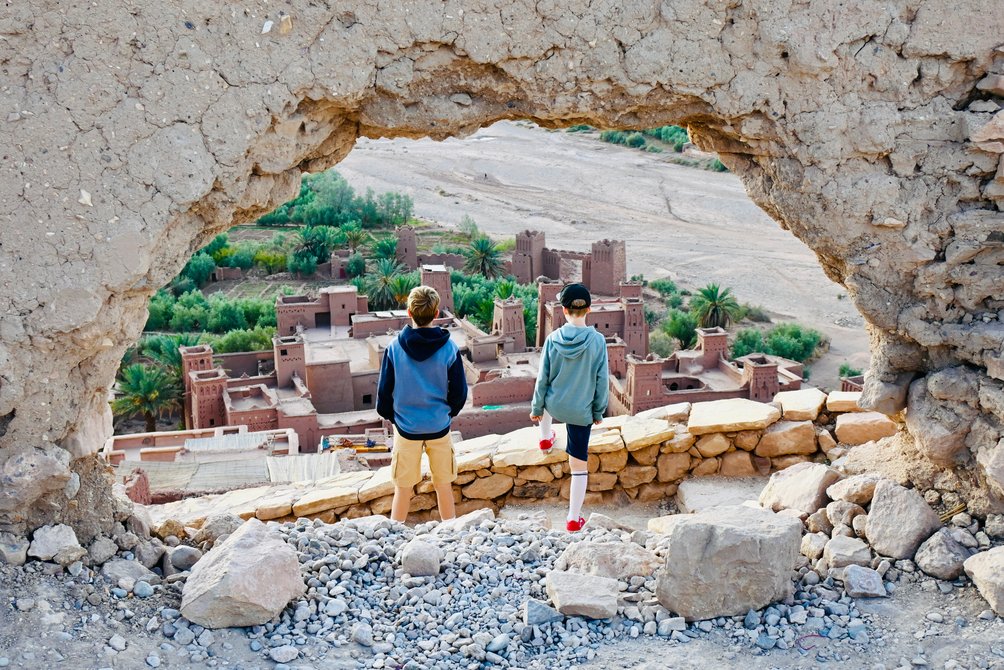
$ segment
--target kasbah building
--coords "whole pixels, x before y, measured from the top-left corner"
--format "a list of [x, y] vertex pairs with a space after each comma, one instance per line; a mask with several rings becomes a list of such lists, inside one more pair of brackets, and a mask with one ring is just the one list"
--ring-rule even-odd
[[[453, 422], [453, 429], [467, 439], [526, 427], [542, 345], [548, 334], [565, 323], [558, 295], [566, 281], [583, 281], [595, 296], [587, 322], [606, 336], [609, 357], [610, 415], [629, 415], [673, 403], [742, 398], [769, 403], [776, 393], [801, 388], [802, 364], [776, 356], [753, 354], [729, 361], [727, 332], [719, 328], [698, 329], [698, 347], [661, 358], [649, 353], [641, 283], [626, 280], [626, 249], [623, 240], [594, 241], [589, 252], [548, 249], [542, 231], [518, 232], [513, 257], [506, 269], [521, 283], [538, 283], [538, 326], [535, 346], [527, 346], [523, 304], [519, 299], [496, 299], [490, 333], [455, 315], [450, 271], [462, 265], [463, 258], [452, 254], [418, 255], [414, 230], [403, 226], [398, 232], [398, 260], [410, 269], [420, 268], [421, 283], [435, 288], [441, 296], [441, 314], [433, 323], [446, 329], [463, 355], [470, 391], [467, 405]], [[280, 295], [275, 302], [277, 329], [271, 350], [217, 354], [207, 345], [182, 347], [185, 429], [154, 439], [136, 435], [115, 437], [109, 453], [114, 463], [125, 457], [118, 444], [133, 443], [154, 448], [139, 449], [139, 460], [174, 461], [186, 437], [229, 434], [236, 430], [290, 435], [288, 453], [317, 453], [324, 438], [341, 437], [371, 440], [383, 444], [391, 428], [375, 411], [380, 362], [388, 344], [409, 321], [405, 310], [369, 311], [367, 298], [351, 285], [334, 285], [320, 290], [318, 296]], [[338, 279], [343, 258], [333, 254], [330, 274]]]

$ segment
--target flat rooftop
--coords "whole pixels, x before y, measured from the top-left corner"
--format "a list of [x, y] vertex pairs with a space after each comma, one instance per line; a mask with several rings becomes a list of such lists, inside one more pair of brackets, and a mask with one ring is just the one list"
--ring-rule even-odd
[[331, 428], [339, 426], [349, 426], [377, 422], [382, 420], [375, 410], [363, 410], [330, 414], [318, 414], [318, 423], [320, 428]]

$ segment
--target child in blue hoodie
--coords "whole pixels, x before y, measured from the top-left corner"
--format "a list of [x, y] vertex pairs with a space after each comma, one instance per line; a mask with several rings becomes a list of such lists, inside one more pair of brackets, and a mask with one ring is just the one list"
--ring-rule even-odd
[[420, 285], [410, 292], [407, 302], [408, 312], [413, 324], [405, 327], [385, 351], [378, 384], [377, 413], [395, 425], [391, 477], [395, 487], [390, 518], [403, 522], [408, 514], [414, 486], [421, 481], [421, 458], [423, 451], [427, 454], [441, 519], [454, 519], [455, 511], [452, 483], [457, 477], [455, 456], [450, 434], [451, 421], [464, 407], [467, 397], [467, 384], [462, 359], [457, 346], [450, 339], [449, 333], [440, 327], [430, 325], [439, 313], [440, 297], [434, 288]]
[[595, 329], [586, 325], [586, 315], [590, 312], [591, 298], [587, 287], [577, 283], [566, 286], [559, 296], [567, 322], [548, 336], [544, 345], [531, 408], [531, 420], [541, 423], [541, 450], [548, 451], [553, 445], [554, 438], [550, 424], [551, 417], [565, 423], [567, 432], [567, 451], [571, 472], [569, 507], [566, 527], [570, 531], [580, 531], [586, 521], [580, 516], [588, 482], [587, 458], [591, 425], [601, 422], [608, 403], [608, 360], [605, 337]]

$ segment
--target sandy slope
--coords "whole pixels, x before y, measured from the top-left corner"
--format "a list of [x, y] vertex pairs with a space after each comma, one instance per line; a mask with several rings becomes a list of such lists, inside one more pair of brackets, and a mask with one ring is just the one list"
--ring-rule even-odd
[[607, 237], [627, 240], [629, 275], [642, 273], [648, 278], [668, 276], [691, 288], [713, 281], [730, 286], [741, 301], [761, 305], [776, 315], [776, 320], [798, 320], [825, 332], [832, 340], [831, 353], [813, 365], [812, 382], [826, 387], [836, 383], [836, 369], [843, 360], [867, 368], [867, 338], [861, 318], [840, 287], [825, 277], [811, 250], [778, 225], [748, 199], [738, 177], [669, 164], [663, 156], [600, 142], [594, 137], [547, 131], [519, 123], [499, 123], [463, 140], [362, 140], [338, 169], [355, 187], [403, 191], [413, 196], [417, 216], [453, 225], [465, 214], [472, 216], [483, 230], [502, 236], [526, 228], [543, 230], [551, 247], [585, 250], [591, 241]]

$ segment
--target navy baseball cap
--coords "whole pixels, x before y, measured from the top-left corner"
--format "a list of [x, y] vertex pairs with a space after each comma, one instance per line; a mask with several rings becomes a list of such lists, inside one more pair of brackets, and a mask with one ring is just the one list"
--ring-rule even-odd
[[562, 290], [559, 296], [560, 301], [563, 307], [571, 309], [582, 309], [591, 305], [591, 297], [587, 288], [582, 283], [573, 283], [565, 286]]

